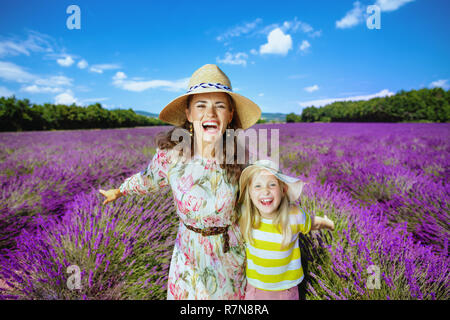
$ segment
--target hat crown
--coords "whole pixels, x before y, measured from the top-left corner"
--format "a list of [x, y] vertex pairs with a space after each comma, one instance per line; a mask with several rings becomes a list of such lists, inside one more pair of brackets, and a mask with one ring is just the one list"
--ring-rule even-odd
[[214, 83], [214, 84], [218, 83], [226, 86], [231, 89], [231, 83], [229, 79], [225, 73], [216, 65], [212, 64], [206, 64], [194, 72], [191, 77], [188, 86], [188, 91], [192, 87], [201, 83]]
[[274, 162], [268, 159], [261, 159], [254, 162], [253, 165], [269, 168], [273, 170], [278, 172], [280, 171], [278, 165]]

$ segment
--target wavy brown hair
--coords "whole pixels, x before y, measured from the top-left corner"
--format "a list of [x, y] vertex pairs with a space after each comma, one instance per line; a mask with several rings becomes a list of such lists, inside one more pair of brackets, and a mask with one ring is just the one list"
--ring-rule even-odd
[[[238, 136], [234, 135], [234, 149], [233, 154], [234, 160], [232, 164], [224, 163], [220, 164], [221, 168], [226, 171], [227, 178], [229, 182], [233, 184], [237, 184], [241, 173], [245, 164], [238, 164], [237, 157], [237, 137]], [[172, 133], [177, 129], [181, 128], [189, 131], [190, 125], [189, 121], [187, 119], [184, 124], [180, 127], [176, 127], [166, 132], [159, 133], [156, 137], [156, 145], [161, 149], [173, 149], [180, 141], [172, 141]], [[242, 128], [241, 124], [236, 112], [235, 105], [234, 101], [231, 96], [227, 94], [229, 102], [229, 106], [230, 110], [234, 110], [233, 118], [228, 128], [236, 130]], [[223, 149], [223, 159], [226, 159], [226, 143], [224, 143], [226, 140], [226, 131], [221, 139], [224, 144]], [[193, 156], [194, 146], [194, 140], [196, 139], [191, 139], [191, 156]], [[189, 95], [187, 101], [187, 108], [189, 108], [193, 95]], [[245, 149], [245, 161], [248, 162], [247, 149]]]

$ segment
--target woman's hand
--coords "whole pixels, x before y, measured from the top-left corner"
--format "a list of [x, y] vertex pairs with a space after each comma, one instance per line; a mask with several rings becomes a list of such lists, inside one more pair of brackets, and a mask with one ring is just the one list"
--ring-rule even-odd
[[106, 203], [112, 202], [119, 198], [123, 195], [120, 191], [119, 189], [111, 189], [106, 191], [101, 189], [98, 191], [106, 198], [103, 203], [103, 205], [108, 204]]

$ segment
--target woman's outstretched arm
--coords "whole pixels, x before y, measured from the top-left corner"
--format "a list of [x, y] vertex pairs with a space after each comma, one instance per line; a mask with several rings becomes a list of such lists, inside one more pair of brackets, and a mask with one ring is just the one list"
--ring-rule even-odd
[[104, 204], [114, 201], [122, 196], [126, 196], [130, 194], [137, 195], [145, 195], [153, 192], [157, 192], [159, 189], [168, 185], [167, 173], [171, 163], [170, 155], [170, 151], [158, 149], [150, 163], [146, 169], [133, 175], [125, 180], [118, 189], [111, 189], [107, 191], [99, 190], [100, 193], [106, 197]]
[[108, 204], [106, 203], [112, 202], [123, 196], [123, 195], [120, 190], [121, 189], [111, 189], [106, 191], [102, 189], [100, 189], [99, 192], [106, 198], [103, 203], [103, 205]]

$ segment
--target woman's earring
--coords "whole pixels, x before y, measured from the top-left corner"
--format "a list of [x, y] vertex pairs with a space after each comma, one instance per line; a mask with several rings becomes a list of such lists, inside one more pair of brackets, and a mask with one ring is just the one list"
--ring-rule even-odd
[[229, 137], [231, 136], [230, 130], [227, 129], [231, 129], [230, 126], [230, 124], [228, 124], [227, 127], [226, 133], [227, 131], [226, 136]]
[[189, 133], [192, 138], [193, 135], [193, 126], [191, 122], [190, 124]]

